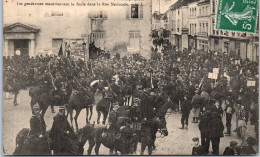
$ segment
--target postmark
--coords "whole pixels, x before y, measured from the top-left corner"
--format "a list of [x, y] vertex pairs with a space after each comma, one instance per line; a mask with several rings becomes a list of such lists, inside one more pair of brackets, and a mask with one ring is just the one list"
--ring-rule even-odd
[[244, 32], [255, 33], [258, 20], [258, 0], [218, 0], [217, 8], [216, 23], [216, 29], [221, 30], [226, 30]]

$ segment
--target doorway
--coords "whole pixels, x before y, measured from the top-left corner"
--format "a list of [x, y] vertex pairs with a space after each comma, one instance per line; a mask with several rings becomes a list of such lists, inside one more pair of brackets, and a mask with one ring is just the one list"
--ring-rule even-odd
[[14, 46], [14, 55], [19, 55], [24, 56], [29, 55], [29, 40], [25, 39], [20, 39], [18, 40], [13, 40]]

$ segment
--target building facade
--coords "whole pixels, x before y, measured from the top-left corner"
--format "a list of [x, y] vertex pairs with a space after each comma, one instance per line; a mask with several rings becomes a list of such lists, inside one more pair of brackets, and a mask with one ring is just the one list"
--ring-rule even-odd
[[209, 49], [208, 44], [209, 46], [208, 40], [209, 42], [210, 29], [209, 25], [210, 21], [210, 0], [200, 0], [197, 5], [198, 9], [198, 29], [199, 29], [197, 37], [197, 49], [198, 49], [206, 51]]
[[[179, 0], [169, 8], [169, 21], [168, 28], [171, 32], [171, 43], [176, 46], [177, 50], [182, 50], [185, 48], [193, 49], [197, 49], [206, 51], [210, 50], [222, 53], [225, 52], [229, 53], [232, 57], [240, 57], [243, 59], [247, 58], [252, 61], [258, 61], [259, 51], [258, 45], [259, 39], [258, 34], [259, 30], [257, 25], [257, 33], [248, 33], [236, 32], [221, 30], [215, 30], [215, 20], [217, 5], [216, 7], [217, 0]], [[188, 40], [187, 37], [187, 33], [188, 35]]]
[[[3, 56], [10, 56], [19, 55], [15, 53], [20, 51], [20, 55], [28, 55], [32, 57], [41, 54], [52, 54], [57, 55], [60, 48], [62, 46], [64, 52], [65, 48], [65, 41], [69, 45], [70, 40], [77, 41], [81, 46], [84, 41], [82, 34], [91, 34], [90, 21], [87, 17], [87, 11], [83, 9], [82, 10], [64, 9], [61, 7], [54, 8], [52, 7], [27, 7], [29, 8], [23, 7], [18, 7], [10, 12], [4, 8], [4, 27], [3, 31], [4, 43], [4, 47]], [[10, 2], [9, 4], [5, 4], [5, 6], [11, 5]], [[10, 6], [14, 8], [14, 6]]]
[[143, 56], [148, 55], [150, 49], [152, 26], [151, 15], [151, 1], [143, 1], [145, 2], [131, 3], [127, 6], [114, 6], [113, 9], [106, 7], [99, 9], [91, 10], [88, 16], [91, 20], [91, 30], [92, 28], [91, 42], [94, 41], [96, 46], [107, 51], [113, 52], [126, 53], [126, 51], [131, 52], [140, 52]]
[[[57, 55], [62, 44], [63, 51], [65, 50], [66, 46], [77, 47], [79, 51], [82, 51], [82, 46], [84, 42], [87, 45], [86, 50], [88, 50], [88, 44], [94, 41], [96, 46], [104, 50], [112, 52], [121, 49], [120, 51], [139, 52], [149, 56], [151, 36], [151, 0], [138, 3], [129, 3], [125, 6], [113, 6], [113, 10], [111, 7], [89, 7], [92, 9], [87, 9], [84, 7], [70, 7], [69, 9], [65, 7], [34, 7], [26, 6], [29, 8], [16, 6], [18, 8], [10, 12], [6, 8], [4, 11], [4, 51], [3, 56], [13, 56], [18, 49], [21, 53], [23, 55], [35, 56], [41, 54], [53, 54]], [[15, 4], [9, 3], [4, 6], [13, 5], [9, 7], [15, 8]]]
[[252, 61], [258, 61], [259, 51], [258, 44], [259, 40], [258, 33], [258, 25], [257, 28], [257, 32], [253, 34], [252, 33], [248, 33], [219, 30], [215, 30], [215, 19], [217, 6], [216, 5], [217, 1], [215, 0], [210, 0], [210, 8], [211, 6], [210, 15], [210, 24], [210, 32], [209, 41], [208, 45], [210, 50], [215, 51], [222, 53], [222, 52], [226, 52], [233, 56], [234, 57], [242, 57], [240, 58], [245, 59], [247, 58]]

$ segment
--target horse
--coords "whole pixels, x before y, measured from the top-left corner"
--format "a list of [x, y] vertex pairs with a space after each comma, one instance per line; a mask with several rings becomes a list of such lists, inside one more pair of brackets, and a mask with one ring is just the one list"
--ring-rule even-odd
[[[162, 103], [158, 103], [155, 107], [154, 105], [156, 113], [154, 114], [157, 115], [153, 118], [149, 120], [146, 121], [148, 122], [142, 122], [142, 124], [140, 132], [136, 132], [139, 137], [140, 141], [137, 141], [141, 143], [141, 155], [143, 155], [145, 150], [146, 146], [148, 146], [148, 154], [151, 155], [153, 150], [153, 149], [157, 148], [155, 146], [156, 134], [158, 130], [163, 136], [168, 136], [168, 131], [167, 131], [165, 115], [166, 115], [168, 108], [172, 107], [170, 106], [172, 105], [168, 102], [166, 101]], [[134, 148], [136, 149], [136, 145]], [[138, 143], [134, 144], [137, 145], [137, 144]], [[136, 151], [135, 149], [134, 151]]]
[[[78, 126], [77, 119], [82, 109], [86, 108], [86, 123], [88, 123], [91, 119], [93, 111], [93, 108], [92, 103], [93, 105], [95, 100], [94, 97], [95, 96], [86, 98], [86, 97], [79, 94], [80, 93], [72, 92], [72, 94], [69, 99], [68, 104], [67, 113], [67, 117], [70, 113], [70, 117], [72, 128], [73, 126], [73, 110], [77, 111], [76, 112], [76, 114], [74, 118], [75, 122], [76, 128], [78, 131]], [[94, 80], [93, 82], [90, 83], [91, 91], [90, 90], [87, 92], [91, 93], [88, 95], [93, 95], [93, 94], [97, 93], [98, 90], [101, 91], [103, 90], [102, 81], [103, 80]], [[90, 111], [90, 117], [89, 114], [89, 109]], [[94, 81], [96, 82], [94, 83], [93, 83]]]
[[112, 99], [110, 98], [103, 98], [97, 103], [96, 108], [96, 110], [98, 114], [97, 119], [97, 124], [101, 123], [100, 122], [100, 118], [102, 112], [103, 115], [103, 119], [102, 124], [105, 125], [106, 120], [110, 109], [112, 106]]
[[[116, 113], [112, 111], [109, 115], [109, 125], [108, 129], [100, 129], [100, 130], [96, 132], [96, 144], [95, 151], [97, 156], [98, 154], [100, 145], [102, 144], [106, 147], [110, 149], [110, 155], [112, 155], [114, 151], [117, 155], [117, 151], [121, 152], [121, 156], [122, 155], [130, 154], [134, 138], [134, 132], [133, 130], [127, 122], [126, 124], [128, 117], [124, 117], [128, 114], [126, 113], [119, 113], [126, 111], [126, 107], [128, 106], [120, 106], [118, 111]], [[121, 120], [124, 119], [123, 121]]]
[[156, 138], [156, 134], [158, 130], [163, 136], [167, 136], [168, 134], [167, 128], [166, 127], [166, 123], [165, 119], [160, 119], [156, 117], [155, 118], [148, 120], [146, 123], [142, 124], [141, 131], [140, 130], [140, 135], [141, 151], [140, 155], [144, 155], [144, 152], [147, 145], [148, 147], [148, 154], [151, 155], [152, 155], [152, 150], [156, 148], [154, 143], [155, 143]]
[[29, 90], [29, 94], [31, 97], [31, 101], [30, 106], [31, 104], [31, 110], [34, 104], [35, 105], [37, 103], [39, 104], [43, 118], [47, 110], [50, 105], [52, 106], [52, 112], [54, 113], [53, 105], [54, 106], [61, 106], [66, 103], [64, 99], [59, 95], [55, 95], [53, 96], [51, 95], [47, 92], [42, 92], [42, 93], [38, 95], [34, 94], [36, 93], [32, 94], [33, 90], [34, 91], [38, 92], [43, 91], [40, 87], [34, 87], [36, 88], [32, 88]]
[[49, 139], [48, 135], [41, 138], [39, 138], [35, 140], [30, 140], [29, 135], [30, 129], [28, 128], [24, 128], [17, 134], [16, 139], [16, 147], [14, 152], [13, 155], [51, 155], [51, 151]]
[[[51, 151], [52, 149], [52, 142], [50, 138], [49, 137], [49, 130], [47, 133], [44, 138], [40, 138], [33, 143], [29, 140], [28, 141], [28, 137], [30, 130], [29, 128], [24, 128], [17, 134], [16, 139], [16, 147], [14, 152], [13, 155], [52, 155]], [[89, 141], [89, 147], [92, 149], [95, 144], [94, 137], [94, 128], [92, 124], [90, 124], [81, 129], [74, 134], [68, 134], [67, 137], [70, 143], [71, 143], [70, 147], [68, 147], [66, 154], [67, 155], [83, 155], [84, 151], [84, 146], [87, 141]], [[88, 154], [92, 153], [91, 152], [88, 151]]]
[[68, 98], [70, 94], [72, 91], [72, 89], [66, 88], [68, 89], [63, 88], [62, 91], [65, 94], [62, 96], [55, 94], [54, 96], [50, 94], [48, 87], [44, 87], [38, 86], [31, 88], [29, 91], [29, 96], [31, 97], [31, 101], [30, 106], [31, 104], [31, 110], [34, 104], [38, 103], [40, 107], [42, 112], [42, 116], [44, 116], [45, 113], [49, 106], [51, 105], [52, 112], [55, 113], [54, 108], [52, 107], [57, 106], [61, 106], [68, 103]]

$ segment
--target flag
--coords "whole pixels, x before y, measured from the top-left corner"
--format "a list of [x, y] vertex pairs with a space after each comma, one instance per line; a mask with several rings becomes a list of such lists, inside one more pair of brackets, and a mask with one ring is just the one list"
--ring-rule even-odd
[[63, 54], [62, 44], [61, 44], [58, 54], [58, 56], [62, 56]]

